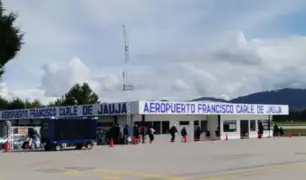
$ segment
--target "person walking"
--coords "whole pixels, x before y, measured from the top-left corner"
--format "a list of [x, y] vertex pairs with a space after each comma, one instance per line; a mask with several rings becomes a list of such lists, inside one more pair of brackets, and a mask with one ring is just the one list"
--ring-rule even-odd
[[133, 129], [133, 141], [137, 143], [135, 144], [138, 144], [140, 132], [139, 134], [139, 128], [137, 124], [136, 123]]
[[123, 130], [124, 137], [125, 143], [125, 144], [129, 144], [130, 140], [129, 142], [130, 139], [130, 136], [129, 127], [130, 126], [126, 125]]
[[178, 134], [178, 131], [176, 127], [176, 125], [173, 125], [170, 130], [171, 140], [170, 142], [175, 142], [175, 136], [177, 132]]
[[185, 127], [183, 127], [181, 131], [181, 135], [183, 139], [184, 142], [187, 142], [187, 131]]
[[151, 127], [148, 128], [148, 133], [150, 141], [151, 144], [154, 140], [154, 136], [155, 130]]

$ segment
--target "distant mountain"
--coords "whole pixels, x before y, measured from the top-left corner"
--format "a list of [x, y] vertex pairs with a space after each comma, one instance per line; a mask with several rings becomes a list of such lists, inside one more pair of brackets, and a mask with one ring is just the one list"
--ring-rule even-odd
[[229, 101], [220, 98], [208, 97], [202, 97], [200, 98], [194, 99], [191, 101], [208, 101], [223, 102], [227, 102]]
[[196, 99], [193, 100], [196, 101], [206, 101], [227, 102], [240, 103], [261, 104], [288, 104], [291, 110], [292, 109], [297, 110], [306, 109], [306, 89], [298, 89], [287, 88], [283, 89], [275, 90], [271, 91], [267, 91], [259, 92], [251, 94], [245, 96], [241, 96], [228, 101], [221, 99], [209, 97], [204, 97]]
[[271, 91], [267, 91], [255, 93], [246, 96], [242, 96], [231, 100], [231, 102], [238, 103], [250, 103], [255, 104], [259, 103], [264, 104], [288, 104], [291, 110], [292, 109], [305, 109], [306, 107], [306, 89], [300, 89], [284, 88], [286, 89], [282, 89]]

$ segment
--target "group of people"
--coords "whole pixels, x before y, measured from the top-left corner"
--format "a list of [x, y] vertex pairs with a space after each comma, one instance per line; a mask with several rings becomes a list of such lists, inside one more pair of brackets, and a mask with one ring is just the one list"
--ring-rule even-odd
[[140, 143], [141, 138], [141, 136], [144, 141], [146, 135], [148, 135], [150, 143], [152, 143], [154, 140], [154, 136], [155, 130], [151, 127], [138, 126], [137, 124], [133, 127], [131, 127], [127, 125], [126, 124], [122, 130], [118, 124], [114, 124], [106, 133], [106, 140], [108, 144], [111, 139], [112, 139], [115, 145], [116, 144], [131, 144], [133, 140], [136, 143]]
[[[122, 127], [122, 132], [120, 127], [118, 124], [114, 124], [106, 133], [106, 137], [108, 144], [110, 139], [113, 139], [114, 144], [128, 144], [135, 143], [137, 144], [141, 142], [141, 140], [144, 142], [147, 135], [149, 139], [149, 143], [152, 143], [154, 140], [155, 129], [153, 127], [149, 126], [138, 126], [136, 123], [133, 128], [127, 125], [125, 125], [123, 129]], [[197, 128], [196, 126], [194, 133], [194, 137], [195, 141], [199, 141], [201, 139], [201, 135], [206, 132], [206, 137], [210, 138], [210, 133], [207, 129], [205, 132], [198, 126]], [[175, 142], [176, 138], [176, 137], [179, 132], [175, 124], [169, 130], [170, 138], [170, 142]], [[186, 128], [182, 127], [180, 134], [182, 138], [183, 141], [187, 141], [188, 134]], [[216, 137], [220, 137], [220, 129], [219, 127], [218, 126], [216, 130], [215, 129]]]
[[[108, 131], [107, 130], [106, 137], [108, 144], [110, 139], [113, 139], [115, 145], [116, 144], [131, 144], [132, 142], [137, 144], [141, 142], [141, 140], [144, 142], [147, 135], [149, 139], [149, 143], [152, 143], [154, 140], [155, 129], [153, 127], [149, 126], [139, 126], [136, 124], [132, 127], [125, 125], [121, 132], [121, 130], [120, 126], [118, 124], [114, 124]], [[201, 139], [201, 135], [206, 132], [206, 137], [210, 138], [210, 133], [207, 129], [205, 132], [199, 126], [195, 128], [194, 133], [194, 137], [195, 141], [199, 141]], [[170, 142], [175, 142], [176, 138], [176, 137], [179, 132], [175, 124], [169, 130], [170, 138]], [[182, 138], [183, 141], [187, 141], [188, 134], [186, 128], [182, 127], [180, 134]], [[218, 126], [215, 132], [217, 137], [221, 136], [220, 135], [220, 129]]]
[[285, 135], [284, 130], [282, 127], [279, 127], [275, 124], [273, 128], [273, 136], [284, 136]]

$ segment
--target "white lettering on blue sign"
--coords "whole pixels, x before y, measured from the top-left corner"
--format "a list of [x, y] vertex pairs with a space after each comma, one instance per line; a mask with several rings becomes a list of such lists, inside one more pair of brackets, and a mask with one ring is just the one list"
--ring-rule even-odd
[[0, 111], [0, 119], [4, 120], [17, 119], [30, 119], [51, 118], [51, 117], [58, 118], [67, 118], [71, 117], [78, 118], [94, 116], [120, 115], [125, 115], [127, 112], [127, 108], [126, 103], [105, 103], [101, 104], [96, 104], [86, 105], [72, 106], [50, 107], [44, 108], [26, 109], [14, 110], [10, 110]]
[[35, 109], [30, 109], [30, 117], [40, 118], [41, 117], [55, 117], [57, 113], [57, 112], [56, 108], [37, 108]]
[[71, 117], [78, 116], [78, 107], [76, 106], [68, 106], [66, 107], [60, 107], [59, 110], [59, 116], [62, 117], [68, 117], [66, 116]]
[[152, 102], [148, 101], [143, 103], [143, 109], [139, 112], [146, 114], [247, 114], [260, 115], [260, 114], [264, 115], [271, 114], [288, 114], [288, 106], [280, 105], [267, 105], [245, 104], [219, 103], [213, 103], [191, 102], [156, 102], [152, 101]]
[[28, 118], [29, 116], [28, 111], [26, 110], [13, 110], [9, 111], [5, 111], [1, 113], [1, 118], [5, 119], [20, 118]]
[[85, 116], [92, 116], [93, 114], [93, 105], [86, 105], [82, 107], [82, 114]]

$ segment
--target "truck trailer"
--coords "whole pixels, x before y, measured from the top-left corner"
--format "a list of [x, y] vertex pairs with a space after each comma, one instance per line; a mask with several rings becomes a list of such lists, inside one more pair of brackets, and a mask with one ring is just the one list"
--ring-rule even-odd
[[82, 149], [84, 146], [88, 149], [92, 149], [97, 140], [96, 127], [97, 129], [97, 121], [93, 119], [46, 119], [42, 120], [40, 132], [41, 136], [41, 141], [44, 145], [44, 149], [47, 151], [54, 150], [60, 150], [68, 146], [75, 146], [76, 149]]

